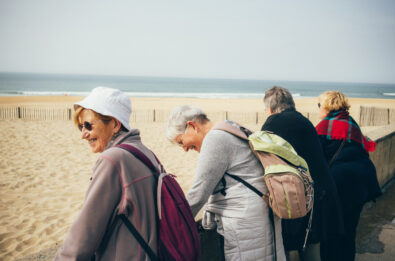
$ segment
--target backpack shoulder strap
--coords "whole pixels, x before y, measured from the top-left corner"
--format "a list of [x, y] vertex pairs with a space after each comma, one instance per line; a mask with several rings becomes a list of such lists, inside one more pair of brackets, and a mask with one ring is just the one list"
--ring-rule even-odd
[[[248, 141], [248, 137], [245, 132], [233, 125], [225, 122], [221, 122], [219, 123], [218, 123], [211, 129], [216, 130], [221, 130], [227, 132], [236, 136], [244, 140]], [[247, 129], [243, 127], [243, 129]]]
[[[118, 147], [123, 149], [129, 152], [139, 160], [142, 162], [150, 169], [155, 173], [160, 174], [157, 172], [159, 172], [158, 168], [154, 166], [151, 160], [142, 152], [138, 149], [131, 145], [127, 144], [119, 144], [114, 147]], [[154, 154], [155, 158], [160, 165], [163, 172], [163, 168], [161, 164], [155, 155]]]
[[329, 165], [330, 168], [331, 166], [332, 165], [334, 161], [337, 157], [342, 149], [346, 141], [347, 140], [343, 140], [340, 145], [338, 149], [333, 156], [328, 165]]
[[263, 198], [268, 196], [262, 193], [262, 192], [257, 189], [252, 185], [238, 176], [229, 173], [225, 173], [225, 174], [241, 183], [245, 186], [251, 190], [259, 196]]
[[[240, 138], [241, 139], [247, 141], [249, 141], [246, 132], [243, 131], [229, 123], [225, 122], [220, 122], [216, 124], [215, 124], [213, 128], [211, 129], [216, 130], [221, 130], [229, 133]], [[221, 180], [223, 187], [221, 190], [216, 191], [215, 190], [213, 194], [220, 193], [225, 196], [226, 194], [226, 181], [224, 177], [222, 177]], [[240, 127], [248, 131], [249, 133], [249, 130], [243, 127]], [[228, 176], [232, 176], [234, 175], [230, 175]]]
[[[134, 226], [127, 218], [124, 214], [123, 214], [119, 216], [122, 221], [130, 232], [135, 238], [150, 258], [152, 260], [159, 260], [151, 248], [141, 235]], [[128, 144], [119, 144], [114, 147], [118, 147], [123, 149], [129, 152], [148, 167], [150, 169], [155, 173], [158, 174], [158, 169], [154, 166], [152, 162], [145, 154], [135, 147]], [[157, 160], [156, 156], [155, 157]]]
[[127, 218], [125, 215], [120, 215], [121, 220], [123, 221], [125, 225], [133, 236], [135, 237], [138, 242], [143, 248], [152, 261], [154, 261], [159, 260], [151, 248], [146, 242], [134, 226]]

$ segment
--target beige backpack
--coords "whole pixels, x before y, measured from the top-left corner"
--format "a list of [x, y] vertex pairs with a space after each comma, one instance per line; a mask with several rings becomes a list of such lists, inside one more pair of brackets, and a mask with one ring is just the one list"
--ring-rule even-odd
[[[310, 176], [307, 164], [303, 158], [299, 156], [289, 143], [277, 135], [266, 131], [260, 131], [247, 135], [251, 133], [248, 129], [239, 126], [228, 121], [216, 124], [212, 129], [222, 130], [232, 134], [248, 142], [252, 150], [261, 163], [264, 168], [264, 177], [268, 190], [268, 194], [264, 194], [242, 179], [240, 177], [226, 173], [226, 174], [242, 183], [252, 190], [264, 199], [271, 208], [274, 214], [283, 219], [294, 219], [306, 216], [313, 208], [314, 193], [313, 182]], [[310, 213], [309, 227], [311, 225], [312, 213]]]

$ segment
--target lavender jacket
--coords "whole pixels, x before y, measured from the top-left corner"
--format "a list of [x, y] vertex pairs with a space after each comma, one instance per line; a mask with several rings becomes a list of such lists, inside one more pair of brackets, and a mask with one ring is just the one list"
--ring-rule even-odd
[[89, 260], [94, 253], [97, 260], [150, 260], [145, 252], [117, 215], [125, 214], [129, 220], [137, 229], [155, 252], [157, 252], [157, 226], [155, 204], [155, 191], [156, 182], [152, 172], [140, 161], [126, 151], [113, 146], [124, 143], [134, 146], [143, 152], [155, 163], [157, 163], [151, 151], [142, 144], [139, 134], [139, 130], [134, 130], [120, 135], [113, 142], [100, 156], [93, 169], [92, 181], [87, 191], [85, 201], [82, 209], [72, 226], [62, 248], [58, 250], [55, 260]]

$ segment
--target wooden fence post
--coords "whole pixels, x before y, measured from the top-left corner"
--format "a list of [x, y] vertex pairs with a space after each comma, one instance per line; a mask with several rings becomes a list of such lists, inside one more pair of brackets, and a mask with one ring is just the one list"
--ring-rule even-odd
[[391, 122], [390, 121], [390, 110], [388, 107], [387, 111], [388, 119], [388, 126]]
[[256, 112], [256, 124], [258, 124], [258, 112]]
[[359, 111], [359, 124], [362, 128], [363, 125], [362, 124], [362, 106], [360, 106]]

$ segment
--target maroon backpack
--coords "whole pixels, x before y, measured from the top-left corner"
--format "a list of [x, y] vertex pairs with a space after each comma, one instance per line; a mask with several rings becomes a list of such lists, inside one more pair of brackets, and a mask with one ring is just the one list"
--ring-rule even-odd
[[135, 228], [124, 215], [120, 216], [122, 220], [129, 230], [144, 249], [151, 260], [169, 260], [182, 261], [186, 260], [190, 261], [199, 260], [200, 254], [200, 244], [197, 226], [190, 207], [181, 188], [175, 179], [174, 175], [166, 173], [158, 158], [153, 154], [160, 166], [161, 170], [157, 169], [146, 155], [136, 148], [128, 144], [120, 144], [115, 146], [127, 150], [154, 172], [158, 180], [157, 191], [157, 210], [159, 222], [159, 231], [158, 254], [156, 255]]

